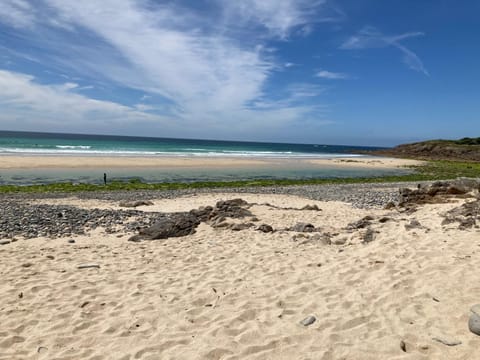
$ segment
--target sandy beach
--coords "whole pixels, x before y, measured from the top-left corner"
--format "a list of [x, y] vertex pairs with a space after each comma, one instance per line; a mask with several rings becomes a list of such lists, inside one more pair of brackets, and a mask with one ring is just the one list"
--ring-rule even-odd
[[319, 159], [286, 159], [264, 158], [254, 159], [250, 157], [245, 159], [232, 157], [227, 158], [189, 157], [126, 157], [114, 156], [110, 157], [100, 156], [7, 156], [0, 156], [0, 169], [14, 169], [59, 168], [63, 169], [76, 168], [99, 168], [103, 169], [118, 168], [145, 168], [152, 167], [159, 168], [163, 167], [172, 168], [226, 168], [260, 166], [268, 166], [274, 164], [284, 164], [289, 162], [311, 164], [321, 166], [349, 168], [395, 168], [420, 164], [420, 161], [404, 159], [364, 157], [354, 158], [347, 157], [343, 158]]
[[[56, 237], [42, 236], [26, 240], [16, 235], [16, 241], [0, 246], [0, 325], [0, 359], [288, 359], [477, 359], [480, 337], [470, 332], [467, 325], [470, 307], [480, 302], [478, 271], [480, 263], [480, 232], [476, 226], [460, 230], [457, 222], [443, 224], [446, 212], [474, 199], [454, 199], [446, 203], [420, 205], [415, 209], [357, 208], [348, 203], [336, 201], [314, 201], [300, 196], [270, 194], [205, 193], [167, 199], [151, 199], [153, 205], [136, 207], [140, 218], [160, 212], [183, 212], [242, 196], [252, 215], [245, 219], [226, 219], [231, 224], [254, 221], [255, 226], [239, 231], [202, 222], [192, 235], [134, 243], [127, 240], [137, 231], [124, 231], [120, 221], [111, 232], [103, 228], [87, 229], [86, 234]], [[84, 211], [121, 211], [118, 201], [73, 197], [13, 198], [8, 201], [37, 206], [39, 211], [55, 212], [71, 208]], [[298, 222], [313, 224], [315, 233], [291, 230]], [[265, 233], [257, 230], [259, 224], [269, 224], [275, 231]], [[310, 204], [311, 210], [299, 210]], [[80, 269], [85, 264], [93, 267]]]

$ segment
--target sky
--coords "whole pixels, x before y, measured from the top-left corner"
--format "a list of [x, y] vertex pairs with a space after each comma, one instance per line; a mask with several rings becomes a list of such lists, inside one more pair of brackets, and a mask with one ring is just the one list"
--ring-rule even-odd
[[480, 0], [170, 0], [0, 0], [0, 130], [8, 130], [185, 138], [330, 144], [390, 146], [418, 140], [480, 136], [480, 21]]

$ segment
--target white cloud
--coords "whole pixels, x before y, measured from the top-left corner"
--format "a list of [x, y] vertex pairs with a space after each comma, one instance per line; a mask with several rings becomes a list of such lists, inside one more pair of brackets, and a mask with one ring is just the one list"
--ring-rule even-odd
[[136, 109], [113, 102], [96, 100], [72, 92], [77, 86], [71, 83], [56, 85], [42, 85], [36, 82], [33, 76], [0, 70], [0, 104], [2, 108], [1, 118], [3, 127], [19, 126], [18, 122], [25, 124], [29, 124], [38, 129], [38, 124], [47, 121], [52, 131], [56, 126], [60, 128], [75, 128], [79, 126], [92, 125], [98, 128], [103, 126], [106, 131], [111, 124], [120, 124], [130, 121], [134, 121], [146, 123], [154, 122], [163, 122], [165, 119], [145, 113]]
[[332, 72], [326, 70], [322, 70], [316, 73], [317, 78], [318, 77], [328, 79], [334, 79], [332, 80], [339, 79], [348, 79], [349, 77], [348, 75], [344, 73]]
[[[218, 23], [191, 9], [179, 8], [177, 2], [159, 3], [143, 0], [86, 0], [81, 2], [73, 0], [37, 0], [31, 2], [28, 25], [25, 21], [23, 29], [29, 34], [34, 45], [43, 51], [35, 54], [40, 61], [61, 71], [68, 70], [89, 80], [113, 83], [124, 88], [133, 88], [157, 99], [159, 95], [166, 99], [159, 105], [148, 103], [176, 123], [170, 127], [194, 132], [205, 132], [204, 137], [211, 137], [208, 132], [223, 138], [236, 131], [258, 135], [256, 129], [290, 125], [307, 118], [317, 118], [312, 107], [295, 105], [295, 94], [290, 94], [280, 101], [270, 101], [264, 89], [273, 73], [284, 68], [274, 59], [275, 53], [263, 45], [266, 37], [287, 37], [295, 30], [310, 25], [322, 17], [320, 11], [325, 1], [285, 0], [222, 2], [219, 12], [226, 17]], [[243, 24], [247, 27], [253, 22], [264, 29], [264, 35], [247, 42], [236, 33], [227, 31], [234, 23], [226, 23], [228, 10], [238, 6], [242, 9]], [[73, 92], [87, 88], [69, 83], [46, 88], [74, 96]], [[148, 109], [141, 104], [134, 109], [126, 107], [121, 110], [144, 116], [152, 116], [138, 111]], [[254, 105], [262, 102], [276, 105], [265, 109]], [[40, 106], [31, 99], [30, 107]], [[259, 11], [250, 14], [250, 6]], [[52, 105], [54, 109], [60, 110], [61, 106]], [[231, 22], [238, 22], [238, 18], [231, 18]], [[55, 99], [58, 95], [47, 91]], [[15, 24], [21, 26], [21, 20]], [[53, 109], [50, 114], [55, 117]], [[43, 108], [45, 115], [48, 109]], [[40, 92], [35, 92], [41, 98]]]
[[352, 50], [357, 49], [380, 48], [392, 46], [400, 50], [403, 55], [403, 60], [407, 66], [413, 70], [423, 73], [428, 76], [429, 74], [420, 58], [413, 52], [399, 42], [403, 40], [415, 37], [424, 36], [424, 33], [420, 32], [410, 32], [399, 35], [389, 36], [383, 34], [374, 28], [370, 27], [365, 27], [356, 35], [351, 37], [341, 45], [340, 49]]
[[299, 28], [302, 33], [307, 34], [312, 31], [311, 24], [333, 18], [324, 16], [318, 11], [328, 2], [325, 0], [264, 0], [260, 1], [256, 0], [219, 1], [225, 10], [227, 16], [232, 23], [239, 23], [244, 26], [247, 23], [259, 25], [267, 29], [270, 35], [284, 39], [287, 38], [294, 29]]
[[2, 22], [6, 23], [15, 27], [28, 27], [32, 26], [35, 18], [34, 10], [28, 2], [23, 0], [2, 0], [2, 3], [0, 5], [0, 23]]

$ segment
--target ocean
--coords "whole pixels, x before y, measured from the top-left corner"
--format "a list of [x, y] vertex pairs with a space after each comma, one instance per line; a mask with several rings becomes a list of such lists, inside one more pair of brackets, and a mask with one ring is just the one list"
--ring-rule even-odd
[[380, 148], [368, 147], [334, 145], [270, 143], [230, 141], [184, 139], [138, 137], [120, 136], [66, 134], [23, 132], [0, 131], [0, 155], [6, 154], [23, 155], [64, 155], [93, 156], [162, 156], [199, 157], [240, 157], [289, 158], [312, 158], [352, 157], [359, 156], [358, 152], [364, 150], [374, 150]]
[[[136, 178], [146, 182], [176, 182], [245, 180], [268, 179], [298, 179], [379, 176], [405, 173], [405, 170], [393, 169], [378, 169], [346, 168], [315, 166], [305, 160], [311, 159], [349, 157], [353, 159], [363, 157], [361, 151], [381, 149], [377, 147], [367, 147], [336, 145], [271, 143], [205, 140], [116, 136], [0, 131], [0, 184], [10, 184], [21, 185], [60, 182], [78, 182], [99, 183], [103, 182], [103, 172], [108, 171], [108, 179], [126, 181]], [[126, 157], [190, 157], [261, 159], [265, 160], [265, 165], [248, 167], [190, 168], [132, 168], [91, 169], [87, 171], [81, 169], [1, 169], [1, 156], [23, 156], [103, 156]]]

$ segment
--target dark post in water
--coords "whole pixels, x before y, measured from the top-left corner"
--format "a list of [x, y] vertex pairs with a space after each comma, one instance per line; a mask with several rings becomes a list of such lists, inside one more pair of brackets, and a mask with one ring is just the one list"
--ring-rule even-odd
[[103, 176], [104, 181], [104, 185], [107, 185], [107, 176], [105, 172]]

